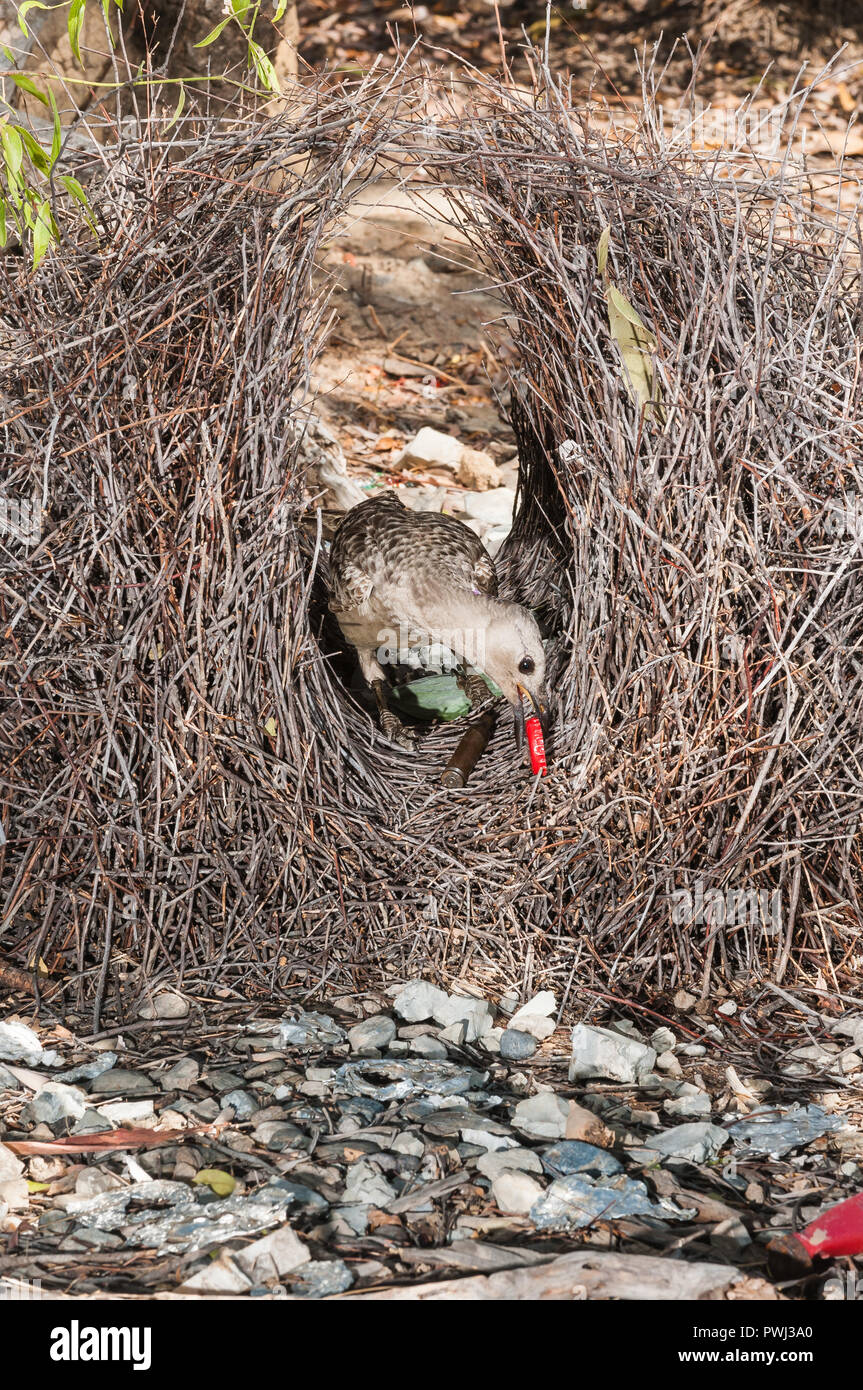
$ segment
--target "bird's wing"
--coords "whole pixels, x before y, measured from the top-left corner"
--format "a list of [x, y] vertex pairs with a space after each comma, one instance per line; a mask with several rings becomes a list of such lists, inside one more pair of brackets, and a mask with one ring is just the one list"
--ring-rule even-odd
[[465, 588], [495, 596], [498, 592], [498, 581], [495, 566], [481, 540], [471, 529], [455, 518], [436, 513], [418, 513], [414, 519], [418, 530], [426, 533], [429, 542], [428, 551], [434, 565], [442, 579], [456, 589]]
[[329, 606], [334, 615], [350, 612], [367, 607], [374, 587], [372, 577], [359, 565], [344, 561], [337, 569], [332, 569], [331, 576]]

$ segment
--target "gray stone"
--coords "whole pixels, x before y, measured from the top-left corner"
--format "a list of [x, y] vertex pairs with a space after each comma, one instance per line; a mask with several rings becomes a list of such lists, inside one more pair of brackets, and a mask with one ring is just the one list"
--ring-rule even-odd
[[352, 1052], [361, 1052], [371, 1049], [384, 1049], [396, 1036], [396, 1026], [392, 1019], [385, 1015], [375, 1015], [364, 1020], [350, 1029], [347, 1036]]
[[637, 1041], [607, 1029], [580, 1024], [572, 1029], [572, 1055], [569, 1071], [570, 1080], [595, 1077], [632, 1084], [653, 1067], [656, 1057], [653, 1049]]
[[279, 1152], [292, 1147], [298, 1147], [297, 1141], [305, 1138], [301, 1130], [290, 1122], [270, 1121], [260, 1124], [253, 1132], [253, 1139], [271, 1151]]
[[439, 1038], [428, 1035], [412, 1038], [406, 1045], [411, 1054], [434, 1059], [446, 1059], [448, 1055], [446, 1046]]
[[53, 1080], [65, 1083], [72, 1083], [82, 1080], [92, 1080], [115, 1066], [118, 1059], [116, 1052], [108, 1050], [89, 1062], [81, 1064], [56, 1075]]
[[21, 1089], [21, 1083], [10, 1069], [0, 1064], [0, 1090], [6, 1090], [11, 1091]]
[[565, 1134], [568, 1109], [567, 1102], [550, 1093], [545, 1092], [528, 1098], [518, 1103], [513, 1112], [512, 1121], [514, 1128], [527, 1137], [538, 1140], [563, 1138]]
[[492, 1179], [504, 1171], [520, 1171], [541, 1174], [543, 1169], [539, 1156], [535, 1151], [524, 1148], [515, 1147], [494, 1152], [488, 1151], [477, 1157], [476, 1162], [477, 1171]]
[[86, 1099], [84, 1093], [76, 1088], [56, 1082], [48, 1082], [22, 1110], [21, 1117], [25, 1124], [42, 1124], [53, 1125], [67, 1119], [78, 1120], [83, 1117], [86, 1107]]
[[178, 1019], [186, 1017], [190, 1011], [188, 1002], [178, 993], [172, 990], [161, 990], [150, 999], [145, 1000], [138, 1009], [139, 1017], [146, 1020], [165, 1019]]
[[533, 1056], [537, 1049], [537, 1039], [528, 1032], [521, 1031], [513, 1027], [508, 1027], [503, 1033], [500, 1040], [500, 1056], [506, 1060], [513, 1061], [525, 1060]]
[[373, 1164], [365, 1160], [359, 1160], [348, 1166], [346, 1183], [343, 1198], [345, 1204], [371, 1205], [385, 1209], [396, 1197], [396, 1191]]
[[289, 1280], [291, 1292], [298, 1297], [321, 1298], [344, 1292], [352, 1286], [354, 1279], [353, 1275], [345, 1262], [339, 1259], [334, 1260], [312, 1261], [302, 1267], [298, 1274]]
[[223, 1109], [228, 1108], [233, 1110], [235, 1119], [239, 1121], [247, 1120], [256, 1113], [259, 1107], [255, 1098], [251, 1093], [243, 1089], [237, 1089], [228, 1092], [220, 1097], [220, 1103]]
[[156, 1088], [152, 1080], [142, 1072], [114, 1068], [93, 1078], [89, 1087], [90, 1095], [104, 1094], [125, 1096], [145, 1092], [153, 1092]]
[[172, 1066], [161, 1078], [161, 1086], [164, 1091], [176, 1090], [183, 1090], [191, 1087], [197, 1083], [200, 1073], [200, 1067], [198, 1061], [192, 1057], [184, 1057]]
[[408, 1132], [396, 1135], [390, 1146], [391, 1151], [413, 1157], [422, 1157], [425, 1151], [425, 1145], [418, 1135]]

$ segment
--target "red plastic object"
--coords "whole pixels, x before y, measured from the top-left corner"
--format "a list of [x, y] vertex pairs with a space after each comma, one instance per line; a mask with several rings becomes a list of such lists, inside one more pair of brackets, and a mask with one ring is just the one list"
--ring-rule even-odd
[[542, 727], [538, 717], [532, 716], [526, 720], [525, 728], [530, 757], [532, 771], [534, 775], [538, 774], [546, 775], [547, 768]]
[[837, 1204], [808, 1225], [803, 1231], [797, 1233], [797, 1238], [811, 1256], [851, 1256], [863, 1253], [863, 1192]]

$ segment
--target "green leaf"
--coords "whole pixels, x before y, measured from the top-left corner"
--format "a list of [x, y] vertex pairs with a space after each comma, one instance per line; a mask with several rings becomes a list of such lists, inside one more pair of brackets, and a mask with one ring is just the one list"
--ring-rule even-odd
[[26, 24], [24, 22], [26, 15], [31, 9], [36, 8], [43, 10], [51, 10], [51, 6], [40, 1], [42, 0], [25, 0], [18, 9], [17, 17], [19, 26], [25, 37], [30, 37]]
[[0, 196], [0, 248], [5, 247], [8, 238], [7, 223], [7, 205], [5, 199]]
[[54, 236], [54, 230], [49, 201], [44, 200], [39, 207], [33, 230], [33, 271], [37, 268], [44, 256]]
[[33, 80], [22, 74], [15, 73], [11, 74], [13, 82], [17, 87], [33, 96], [46, 106], [48, 105], [48, 98], [36, 84]]
[[224, 19], [201, 41], [194, 45], [195, 48], [202, 48], [211, 44], [218, 38], [226, 26], [232, 21], [233, 14]]
[[263, 87], [277, 95], [282, 94], [277, 74], [271, 61], [261, 46], [255, 40], [249, 40], [249, 54], [254, 65], [256, 73]]
[[60, 153], [62, 145], [62, 130], [57, 105], [52, 91], [49, 90], [50, 105], [52, 113], [53, 123], [53, 133], [50, 157], [50, 161], [52, 168], [55, 163]]
[[85, 15], [86, 0], [72, 0], [67, 20], [67, 28], [70, 44], [73, 54], [79, 63], [83, 67], [80, 49], [80, 41]]
[[51, 162], [48, 155], [29, 130], [21, 128], [20, 134], [34, 168], [44, 175], [50, 174]]
[[60, 184], [64, 187], [71, 197], [83, 207], [86, 220], [94, 234], [97, 234], [94, 216], [86, 193], [79, 181], [72, 175], [64, 175], [59, 178]]
[[603, 230], [600, 237], [597, 249], [597, 258], [599, 273], [604, 276], [606, 270], [610, 237], [610, 227], [606, 226]]
[[38, 1193], [47, 1191], [50, 1185], [49, 1183], [32, 1180], [27, 1179], [27, 1188], [29, 1193]]
[[9, 125], [4, 125], [0, 130], [0, 140], [2, 141], [5, 164], [11, 178], [16, 179], [23, 161], [23, 144], [19, 128]]
[[217, 1195], [221, 1197], [229, 1197], [236, 1187], [236, 1181], [233, 1176], [222, 1170], [214, 1169], [202, 1169], [195, 1176], [193, 1180], [194, 1183], [208, 1186]]
[[287, 10], [288, 0], [279, 0], [273, 18], [274, 23], [278, 23], [284, 16]]
[[241, 22], [251, 7], [251, 0], [230, 0], [231, 7], [234, 14]]

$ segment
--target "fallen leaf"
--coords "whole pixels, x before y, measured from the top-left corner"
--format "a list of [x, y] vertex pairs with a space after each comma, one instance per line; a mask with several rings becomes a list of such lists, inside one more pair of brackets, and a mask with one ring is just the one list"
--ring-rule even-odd
[[236, 1179], [225, 1171], [216, 1169], [201, 1169], [192, 1180], [197, 1184], [207, 1185], [217, 1196], [224, 1197], [230, 1196], [236, 1186]]

